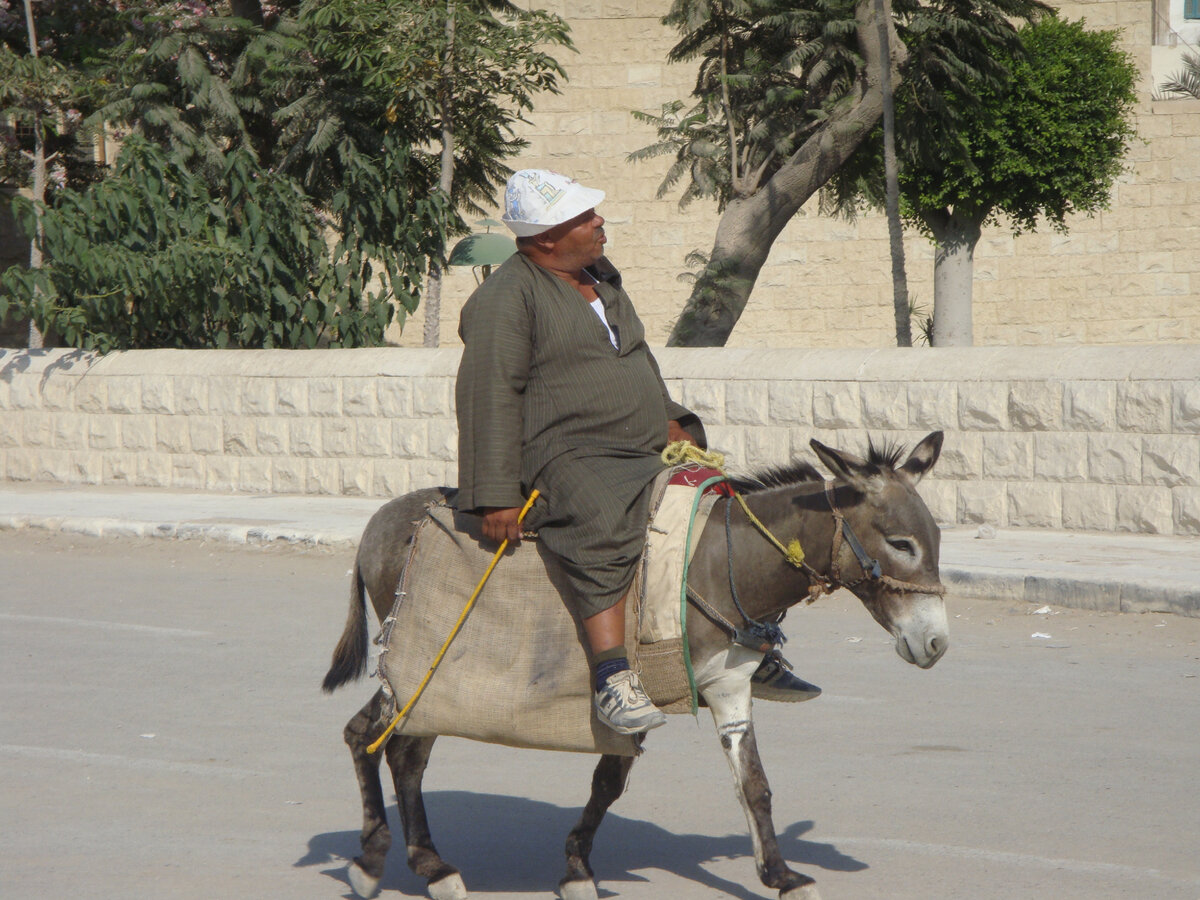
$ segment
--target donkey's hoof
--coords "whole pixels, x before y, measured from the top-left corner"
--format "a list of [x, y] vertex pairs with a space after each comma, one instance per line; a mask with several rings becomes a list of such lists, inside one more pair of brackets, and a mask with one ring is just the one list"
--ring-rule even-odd
[[597, 890], [594, 881], [590, 879], [582, 879], [568, 880], [564, 879], [559, 885], [558, 889], [561, 900], [598, 900]]
[[781, 900], [821, 900], [815, 884], [810, 884], [812, 883], [781, 891], [779, 896]]
[[460, 874], [456, 872], [428, 884], [428, 890], [431, 900], [468, 900], [469, 895]]
[[347, 872], [350, 885], [357, 896], [366, 900], [375, 897], [379, 890], [380, 878], [368, 875], [361, 867], [356, 860], [349, 863]]

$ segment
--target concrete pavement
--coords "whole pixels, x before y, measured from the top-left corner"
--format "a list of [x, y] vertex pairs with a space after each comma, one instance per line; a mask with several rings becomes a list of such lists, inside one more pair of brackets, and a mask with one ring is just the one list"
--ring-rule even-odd
[[[956, 594], [1112, 612], [1167, 612], [1200, 617], [1200, 538], [1116, 533], [1093, 533], [957, 526], [942, 529], [941, 573], [944, 581]], [[0, 484], [0, 530], [34, 528], [96, 536], [154, 537], [248, 543], [288, 542], [339, 548], [355, 546], [368, 519], [383, 503], [382, 499], [329, 496], [210, 493], [171, 490], [5, 482]]]

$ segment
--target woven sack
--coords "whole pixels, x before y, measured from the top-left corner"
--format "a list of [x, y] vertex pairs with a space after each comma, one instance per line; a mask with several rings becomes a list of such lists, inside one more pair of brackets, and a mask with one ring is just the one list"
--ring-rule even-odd
[[[510, 548], [493, 571], [470, 614], [416, 705], [396, 732], [414, 735], [451, 735], [519, 747], [629, 755], [638, 753], [639, 737], [619, 735], [596, 719], [592, 705], [591, 669], [584, 632], [571, 603], [568, 583], [552, 554], [533, 539]], [[416, 530], [391, 618], [382, 640], [379, 674], [401, 707], [414, 694], [494, 556], [495, 546], [481, 538], [481, 519], [435, 505]], [[632, 666], [640, 671], [651, 698], [668, 713], [691, 710], [689, 685], [683, 662], [678, 573], [672, 591], [654, 590], [664, 607], [647, 616], [638, 601], [645, 583], [661, 584], [672, 576], [648, 576], [662, 564], [681, 572], [687, 521], [666, 526], [660, 514], [651, 529], [647, 549], [627, 602], [627, 635], [638, 634], [639, 623], [652, 622], [651, 643], [627, 639]], [[691, 507], [691, 501], [664, 502], [666, 477], [662, 477], [651, 509]], [[693, 525], [693, 547], [703, 525], [702, 518]], [[683, 491], [692, 496], [692, 488], [666, 488], [667, 496]]]

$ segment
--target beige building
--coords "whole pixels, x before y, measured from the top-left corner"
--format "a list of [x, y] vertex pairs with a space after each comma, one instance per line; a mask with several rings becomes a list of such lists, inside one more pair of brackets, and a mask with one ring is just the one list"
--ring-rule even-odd
[[[1200, 343], [1200, 100], [1155, 100], [1158, 85], [1178, 67], [1183, 50], [1200, 50], [1200, 19], [1194, 18], [1196, 0], [1099, 0], [1062, 5], [1061, 14], [1099, 28], [1117, 28], [1142, 73], [1136, 123], [1141, 140], [1133, 145], [1109, 211], [1072, 220], [1067, 235], [1047, 229], [1015, 238], [999, 226], [985, 231], [975, 258], [974, 339], [978, 345]], [[652, 129], [634, 120], [631, 110], [658, 112], [665, 101], [688, 98], [694, 75], [691, 65], [668, 65], [665, 58], [677, 35], [660, 23], [669, 0], [547, 0], [540, 2], [569, 20], [578, 54], [559, 54], [570, 78], [560, 95], [542, 95], [525, 131], [531, 146], [513, 167], [550, 167], [608, 191], [601, 211], [608, 220], [610, 257], [622, 268], [653, 343], [663, 343], [690, 290], [680, 279], [690, 250], [710, 251], [718, 219], [714, 205], [699, 202], [680, 211], [677, 192], [656, 198], [666, 161], [632, 164], [626, 155], [654, 141]], [[886, 222], [875, 214], [851, 223], [818, 216], [812, 202], [778, 240], [728, 345], [744, 347], [887, 347], [895, 343]], [[927, 312], [933, 308], [932, 245], [913, 232], [906, 241], [910, 292]], [[476, 283], [469, 269], [453, 269], [447, 279], [441, 326], [442, 345], [456, 345], [457, 311]], [[420, 345], [424, 318], [418, 310], [399, 341], [408, 346]]]

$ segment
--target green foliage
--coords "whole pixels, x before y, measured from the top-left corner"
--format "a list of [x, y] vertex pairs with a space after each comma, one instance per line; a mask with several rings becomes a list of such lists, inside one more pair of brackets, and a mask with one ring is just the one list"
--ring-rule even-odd
[[[128, 139], [113, 177], [83, 192], [61, 191], [56, 206], [43, 215], [49, 263], [41, 270], [8, 269], [0, 278], [0, 317], [13, 311], [31, 316], [40, 329], [57, 331], [69, 345], [98, 350], [161, 347], [272, 347], [357, 346], [378, 344], [394, 312], [388, 298], [394, 290], [416, 303], [407, 276], [440, 237], [436, 226], [443, 212], [434, 200], [392, 213], [393, 220], [408, 219], [405, 231], [392, 233], [389, 249], [363, 239], [362, 210], [339, 209], [343, 229], [330, 248], [323, 223], [292, 179], [260, 170], [249, 152], [239, 149], [225, 154], [222, 178], [226, 196], [215, 195], [205, 179], [188, 170], [182, 158], [140, 138]], [[382, 191], [382, 173], [363, 166], [352, 189]], [[384, 257], [383, 284], [372, 289], [370, 257]], [[392, 168], [402, 164], [403, 150], [396, 148]]]
[[[412, 147], [414, 159], [439, 140], [441, 126], [441, 62], [447, 51], [444, 25], [448, 3], [425, 0], [305, 0], [258, 25], [251, 19], [219, 15], [202, 4], [182, 15], [175, 3], [149, 3], [125, 13], [129, 26], [124, 42], [108, 54], [110, 90], [94, 121], [123, 122], [178, 152], [215, 183], [221, 156], [231, 146], [247, 150], [264, 166], [293, 174], [318, 203], [330, 202], [343, 188], [345, 168], [355, 158], [381, 159], [389, 135]], [[457, 137], [455, 205], [478, 213], [480, 201], [490, 201], [510, 171], [502, 161], [527, 145], [512, 132], [538, 91], [554, 91], [562, 71], [546, 48], [570, 45], [564, 21], [545, 12], [526, 12], [504, 0], [457, 0], [449, 108]], [[393, 185], [414, 195], [432, 192], [438, 179]], [[436, 166], [426, 164], [423, 173], [436, 173]], [[459, 231], [460, 222], [450, 221], [447, 228]]]
[[[503, 160], [526, 145], [513, 131], [538, 91], [555, 90], [562, 70], [546, 50], [570, 45], [564, 21], [543, 12], [525, 12], [507, 0], [284, 0], [266, 5], [260, 0], [139, 0], [133, 4], [77, 0], [44, 0], [38, 5], [59, 51], [88, 68], [88, 79], [56, 60], [25, 60], [4, 46], [20, 23], [0, 6], [0, 103], [58, 110], [77, 94], [88, 126], [114, 125], [137, 134], [108, 183], [89, 191], [62, 191], [44, 211], [47, 269], [41, 273], [11, 271], [4, 276], [0, 315], [27, 312], [75, 345], [105, 349], [140, 346], [302, 346], [378, 344], [394, 310], [403, 316], [417, 307], [423, 271], [443, 260], [447, 235], [465, 229], [455, 207], [477, 211], [510, 173]], [[447, 124], [455, 128], [457, 177], [450, 198], [438, 191], [439, 160], [429, 152]], [[73, 38], [59, 22], [61, 12], [76, 12], [87, 29]], [[445, 21], [452, 7], [458, 34], [448, 45]], [[50, 104], [37, 94], [49, 85], [59, 92]]]
[[[1057, 230], [1065, 230], [1068, 215], [1104, 209], [1135, 131], [1132, 122], [1137, 69], [1129, 55], [1119, 49], [1117, 31], [1088, 31], [1082, 22], [1069, 22], [1050, 16], [1020, 29], [1021, 47], [996, 55], [1010, 73], [1003, 82], [981, 79], [966, 81], [964, 88], [974, 100], [957, 99], [954, 119], [926, 118], [911, 94], [897, 97], [897, 120], [909, 123], [899, 140], [901, 200], [906, 220], [929, 236], [951, 212], [960, 221], [984, 224], [1006, 217], [1015, 233], [1032, 230], [1043, 217]], [[877, 133], [839, 177], [835, 192], [842, 209], [860, 198], [878, 206], [882, 204], [881, 136]]]
[[[670, 53], [671, 61], [699, 59], [700, 67], [691, 105], [677, 99], [663, 106], [661, 115], [633, 114], [656, 127], [659, 141], [630, 155], [633, 160], [672, 154], [675, 159], [660, 188], [660, 196], [683, 182], [682, 204], [701, 197], [715, 198], [722, 209], [732, 198], [754, 194], [774, 174], [848, 95], [865, 73], [857, 45], [856, 0], [675, 0], [664, 22], [676, 26], [682, 37]], [[999, 83], [1006, 71], [995, 57], [997, 49], [1017, 45], [1012, 20], [1037, 15], [1049, 8], [1038, 0], [893, 0], [896, 26], [910, 53], [901, 93], [921, 103], [923, 128], [931, 117], [953, 121], [960, 105], [948, 101], [955, 96], [971, 98], [974, 85]]]
[[279, 106], [296, 87], [298, 73], [308, 67], [304, 43], [296, 38], [294, 21], [283, 19], [268, 29], [242, 18], [220, 14], [203, 3], [142, 2], [121, 11], [122, 39], [104, 53], [102, 103], [89, 122], [125, 125], [180, 156], [216, 185], [224, 168], [224, 152], [240, 148], [266, 167], [272, 166], [278, 128], [272, 121]]
[[0, 181], [25, 187], [31, 183], [31, 162], [27, 155], [33, 146], [32, 132], [39, 132], [52, 162], [49, 188], [68, 184], [79, 186], [99, 177], [89, 151], [78, 144], [80, 122], [91, 111], [91, 90], [94, 85], [96, 53], [115, 39], [113, 5], [101, 0], [42, 0], [32, 5], [39, 55], [31, 54], [24, 8], [20, 1], [0, 4], [0, 117], [11, 127], [0, 129]]
[[[492, 203], [496, 189], [512, 173], [503, 160], [517, 155], [528, 145], [514, 130], [540, 92], [557, 92], [558, 79], [566, 75], [547, 48], [571, 46], [565, 21], [541, 10], [526, 11], [505, 0], [387, 0], [370, 4], [354, 0], [329, 0], [304, 4], [301, 20], [316, 59], [336, 60], [344, 75], [323, 71], [325, 80], [349, 77], [369, 95], [374, 115], [417, 146], [438, 146], [445, 126], [453, 130], [455, 150], [453, 196], [455, 207], [482, 214], [481, 202]], [[447, 21], [453, 13], [453, 32], [447, 33]]]
[[1174, 74], [1165, 82], [1160, 85], [1159, 89], [1167, 96], [1180, 95], [1200, 99], [1200, 54], [1190, 53], [1185, 52], [1182, 56], [1183, 68]]
[[750, 195], [765, 184], [853, 87], [863, 66], [856, 47], [855, 0], [675, 0], [664, 22], [677, 28], [682, 37], [669, 54], [670, 61], [700, 60], [692, 106], [679, 99], [663, 105], [661, 115], [634, 112], [635, 117], [656, 127], [659, 141], [630, 155], [631, 161], [672, 154], [675, 159], [659, 189], [659, 197], [684, 181], [681, 205], [702, 197], [712, 197], [723, 207], [733, 198]]

